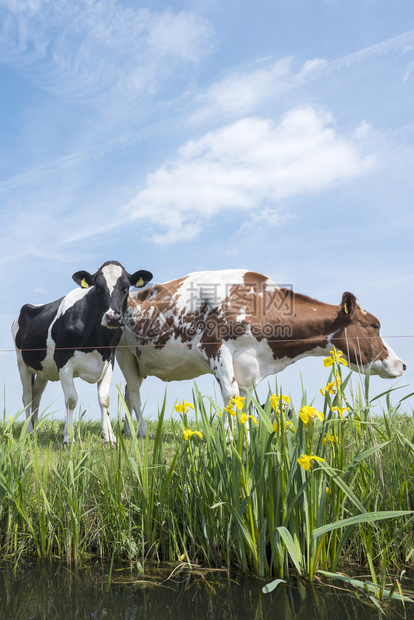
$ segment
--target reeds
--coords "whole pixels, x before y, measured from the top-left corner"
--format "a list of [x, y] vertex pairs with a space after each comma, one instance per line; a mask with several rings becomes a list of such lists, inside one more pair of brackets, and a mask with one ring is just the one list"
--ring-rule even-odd
[[0, 557], [16, 560], [27, 555], [78, 562], [94, 553], [104, 561], [124, 559], [139, 569], [150, 559], [232, 568], [269, 578], [287, 579], [291, 571], [312, 579], [318, 571], [332, 572], [354, 568], [368, 570], [375, 595], [381, 599], [391, 575], [399, 577], [414, 564], [413, 520], [414, 502], [414, 423], [405, 398], [392, 405], [391, 390], [383, 396], [385, 406], [382, 414], [371, 415], [378, 398], [369, 395], [369, 373], [361, 385], [357, 375], [345, 374], [338, 352], [333, 351], [322, 411], [315, 409], [304, 394], [301, 403], [294, 403], [276, 387], [262, 407], [253, 392], [247, 400], [235, 398], [225, 410], [194, 388], [193, 402], [178, 404], [176, 415], [165, 421], [165, 399], [154, 429], [155, 440], [136, 437], [136, 427], [120, 395], [123, 415], [129, 416], [133, 437], [128, 439], [118, 432], [116, 448], [106, 447], [96, 440], [98, 426], [83, 421], [83, 415], [73, 430], [75, 440], [68, 449], [60, 447], [60, 426], [45, 416], [39, 420], [36, 433], [29, 436], [17, 417], [0, 425]]

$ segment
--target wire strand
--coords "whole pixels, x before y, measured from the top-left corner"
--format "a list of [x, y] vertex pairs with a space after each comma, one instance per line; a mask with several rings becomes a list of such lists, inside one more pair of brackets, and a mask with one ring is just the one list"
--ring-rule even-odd
[[[99, 345], [85, 346], [63, 347], [55, 347], [54, 351], [97, 350], [95, 349], [121, 348], [154, 347], [163, 348], [169, 346], [181, 346], [190, 347], [201, 345], [219, 345], [223, 344], [223, 340], [216, 341], [202, 340], [194, 343], [187, 342], [163, 343], [149, 343], [141, 344], [137, 343], [132, 345]], [[287, 337], [282, 339], [268, 339], [264, 337], [257, 342], [276, 343], [294, 343], [309, 342], [310, 339], [295, 339]], [[18, 351], [27, 352], [36, 352], [47, 351], [48, 347], [40, 348], [28, 348], [18, 349]], [[414, 335], [393, 335], [389, 336], [385, 336], [384, 339], [391, 339], [414, 338]], [[377, 337], [365, 336], [348, 337], [348, 340], [354, 340], [373, 339]], [[16, 352], [16, 349], [5, 349], [0, 349], [0, 353]], [[229, 338], [233, 344], [237, 344], [237, 337], [235, 338]], [[245, 341], [238, 343], [244, 346]]]

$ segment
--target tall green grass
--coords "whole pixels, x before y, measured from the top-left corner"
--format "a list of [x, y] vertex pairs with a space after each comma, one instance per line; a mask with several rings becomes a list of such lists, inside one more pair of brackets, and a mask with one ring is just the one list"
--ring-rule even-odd
[[351, 569], [368, 571], [374, 595], [381, 599], [391, 578], [402, 577], [406, 569], [414, 566], [413, 518], [414, 504], [414, 422], [406, 397], [392, 404], [391, 391], [382, 395], [386, 403], [381, 415], [371, 415], [380, 399], [369, 395], [369, 375], [362, 381], [344, 368], [336, 351], [325, 362], [330, 370], [321, 411], [315, 410], [304, 391], [301, 403], [287, 402], [289, 397], [276, 387], [262, 407], [253, 392], [245, 401], [235, 398], [226, 411], [194, 388], [192, 403], [182, 402], [167, 420], [164, 399], [157, 422], [150, 427], [156, 439], [136, 437], [136, 427], [120, 395], [124, 415], [129, 417], [133, 433], [132, 438], [122, 436], [118, 422], [117, 446], [110, 449], [97, 440], [99, 426], [80, 420], [74, 429], [74, 441], [68, 449], [60, 446], [61, 425], [46, 416], [39, 420], [36, 434], [28, 435], [18, 416], [0, 424], [0, 557], [17, 561], [25, 555], [79, 562], [93, 554], [105, 561], [126, 560], [141, 570], [147, 560], [164, 560], [231, 568], [270, 578], [287, 579], [292, 572], [312, 579], [318, 571], [333, 573]]

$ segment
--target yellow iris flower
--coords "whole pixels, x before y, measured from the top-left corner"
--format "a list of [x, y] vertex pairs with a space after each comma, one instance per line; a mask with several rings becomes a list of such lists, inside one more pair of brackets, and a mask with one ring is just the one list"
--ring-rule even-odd
[[243, 402], [246, 398], [247, 397], [235, 396], [234, 397], [230, 399], [230, 403], [234, 405], [238, 410], [241, 410], [243, 407]]
[[328, 383], [325, 387], [325, 385], [321, 388], [320, 392], [324, 397], [327, 393], [331, 394], [334, 394], [336, 390], [336, 381]]
[[333, 351], [330, 352], [329, 356], [324, 359], [324, 367], [328, 367], [332, 366], [335, 362], [338, 364], [343, 364], [344, 366], [348, 366], [348, 362], [343, 358], [343, 354], [342, 351], [338, 350], [333, 346]]
[[305, 406], [301, 408], [299, 412], [299, 416], [302, 420], [305, 425], [314, 420], [315, 417], [319, 418], [319, 420], [323, 421], [324, 419], [324, 413], [320, 412], [313, 407], [305, 405]]
[[257, 426], [257, 422], [254, 416], [243, 413], [240, 417], [240, 422], [243, 424], [245, 424], [250, 417]]
[[191, 439], [193, 435], [197, 435], [202, 441], [203, 437], [202, 434], [198, 431], [193, 431], [190, 429], [186, 429], [183, 433], [183, 438], [187, 441]]
[[280, 404], [281, 402], [283, 408], [290, 404], [290, 399], [288, 396], [282, 395], [277, 395], [273, 394], [270, 399], [270, 402], [273, 409], [276, 413], [280, 414]]
[[[286, 430], [290, 430], [295, 433], [295, 428], [292, 422], [288, 421], [286, 423], [285, 421], [285, 426]], [[273, 431], [275, 434], [278, 430], [279, 426], [277, 421], [275, 421], [272, 426]]]
[[314, 455], [310, 455], [302, 454], [298, 459], [299, 464], [300, 464], [305, 471], [309, 470], [311, 465], [312, 461], [318, 461], [325, 462], [325, 459], [322, 458]]
[[338, 436], [331, 434], [326, 434], [322, 441], [325, 444], [323, 445], [327, 445], [328, 440], [332, 443], [341, 443], [340, 439]]
[[224, 407], [220, 413], [220, 416], [222, 416], [222, 413], [227, 413], [227, 414], [232, 416], [233, 418], [235, 415], [235, 411], [230, 403], [226, 406], [228, 407]]
[[186, 413], [188, 408], [190, 408], [194, 410], [194, 406], [190, 403], [186, 402], [183, 398], [183, 402], [181, 404], [175, 405], [175, 410], [179, 413]]
[[340, 419], [342, 419], [345, 412], [349, 412], [350, 411], [349, 407], [341, 407], [335, 406], [331, 408], [331, 410], [332, 412], [337, 411]]

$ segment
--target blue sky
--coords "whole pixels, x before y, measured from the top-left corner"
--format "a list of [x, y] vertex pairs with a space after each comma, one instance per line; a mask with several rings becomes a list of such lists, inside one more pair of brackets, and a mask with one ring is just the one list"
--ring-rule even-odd
[[[107, 259], [119, 260], [131, 273], [140, 268], [151, 270], [157, 283], [203, 269], [244, 268], [260, 271], [300, 292], [337, 305], [346, 289], [356, 294], [362, 305], [381, 320], [383, 336], [407, 364], [408, 370], [400, 381], [372, 380], [373, 393], [400, 384], [402, 395], [413, 390], [414, 366], [413, 342], [414, 118], [414, 15], [411, 0], [278, 0], [246, 1], [190, 0], [169, 4], [155, 0], [139, 4], [128, 0], [0, 0], [0, 281], [3, 290], [0, 327], [0, 365], [7, 416], [21, 408], [21, 390], [9, 327], [24, 303], [44, 303], [58, 298], [75, 288], [70, 276], [80, 268], [93, 272]], [[299, 398], [301, 375], [311, 397], [328, 378], [320, 357], [297, 363], [278, 376], [285, 392]], [[143, 390], [147, 416], [156, 413], [165, 387], [159, 380], [148, 379]], [[78, 382], [79, 395], [91, 418], [99, 416], [95, 387]], [[59, 384], [49, 384], [42, 404], [63, 413], [63, 398]], [[191, 396], [192, 381], [168, 386], [168, 403]], [[215, 387], [211, 376], [198, 380], [203, 393], [213, 394]], [[111, 412], [116, 413], [116, 386], [123, 378], [115, 371]]]

